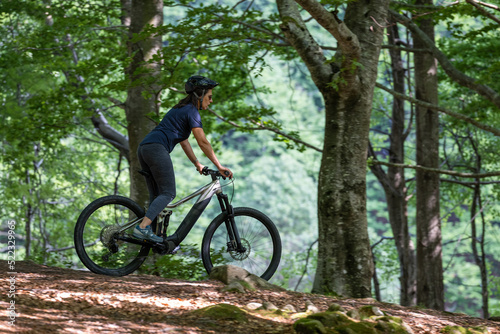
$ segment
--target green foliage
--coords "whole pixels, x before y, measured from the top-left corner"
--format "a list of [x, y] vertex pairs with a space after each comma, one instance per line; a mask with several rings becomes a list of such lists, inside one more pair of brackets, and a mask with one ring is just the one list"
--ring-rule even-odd
[[208, 276], [202, 264], [200, 252], [198, 245], [188, 244], [182, 244], [181, 249], [177, 254], [171, 255], [157, 256], [151, 255], [141, 267], [138, 271], [140, 273], [145, 273], [160, 276], [166, 278], [171, 278], [196, 281], [206, 279]]

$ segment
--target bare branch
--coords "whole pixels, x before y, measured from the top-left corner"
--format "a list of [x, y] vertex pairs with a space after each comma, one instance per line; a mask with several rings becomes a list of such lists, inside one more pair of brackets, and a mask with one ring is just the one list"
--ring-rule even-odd
[[464, 181], [449, 179], [445, 179], [443, 178], [439, 180], [442, 182], [444, 182], [458, 184], [463, 186], [472, 187], [478, 184], [483, 185], [496, 184], [500, 184], [500, 181], [480, 181], [479, 183], [476, 181]]
[[483, 130], [490, 132], [496, 136], [500, 136], [500, 130], [488, 125], [479, 122], [468, 116], [458, 113], [452, 111], [433, 104], [416, 99], [397, 92], [386, 87], [381, 84], [376, 83], [376, 87], [377, 87], [399, 98], [404, 99], [411, 102], [430, 109], [438, 111], [453, 117], [467, 122]]
[[474, 0], [474, 2], [483, 6], [489, 8], [499, 11], [500, 11], [500, 7], [497, 6], [492, 4], [480, 1], [478, 1]]
[[[473, 0], [466, 0], [466, 2], [470, 4], [476, 8], [481, 14], [489, 18], [499, 24], [500, 24], [500, 19], [494, 15], [490, 13], [486, 10], [480, 6], [480, 4], [484, 6], [490, 4], [486, 4], [479, 1]], [[491, 5], [489, 5], [497, 8], [494, 9], [498, 10], [499, 9], [498, 7]]]
[[431, 51], [434, 56], [439, 62], [443, 69], [450, 78], [452, 80], [463, 86], [473, 90], [500, 108], [500, 94], [490, 87], [486, 85], [478, 83], [477, 80], [456, 69], [446, 55], [439, 50], [433, 41], [410, 19], [393, 10], [389, 10], [391, 14], [410, 30], [413, 34], [415, 38], [419, 38]]
[[293, 137], [278, 129], [269, 127], [260, 122], [250, 119], [246, 119], [258, 127], [247, 127], [239, 125], [238, 124], [223, 117], [210, 108], [207, 109], [218, 118], [224, 122], [229, 124], [236, 128], [247, 131], [253, 131], [266, 130], [275, 133], [292, 141], [296, 143], [315, 150], [319, 152], [323, 151], [319, 148], [314, 146], [299, 139]]
[[403, 164], [389, 163], [375, 160], [368, 163], [382, 165], [390, 167], [394, 167], [405, 168], [424, 171], [429, 172], [442, 174], [454, 176], [464, 178], [473, 178], [478, 179], [483, 178], [500, 176], [500, 171], [493, 172], [479, 173], [474, 174], [472, 173], [465, 173], [447, 170], [443, 170], [434, 168], [425, 167], [418, 165], [409, 165]]

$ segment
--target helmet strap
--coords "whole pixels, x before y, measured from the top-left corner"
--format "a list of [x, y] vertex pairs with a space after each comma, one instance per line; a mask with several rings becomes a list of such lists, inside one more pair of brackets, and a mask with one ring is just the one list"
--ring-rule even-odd
[[205, 88], [202, 92], [202, 93], [201, 97], [197, 95], [197, 93], [193, 91], [193, 95], [194, 94], [197, 99], [198, 97], [199, 103], [199, 108], [197, 109], [201, 109], [203, 100], [206, 93], [206, 92]]

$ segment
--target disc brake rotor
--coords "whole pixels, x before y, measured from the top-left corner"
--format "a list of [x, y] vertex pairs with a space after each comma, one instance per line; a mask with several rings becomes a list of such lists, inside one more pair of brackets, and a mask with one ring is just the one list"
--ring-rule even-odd
[[246, 250], [245, 252], [231, 251], [229, 253], [232, 258], [237, 261], [242, 261], [248, 258], [249, 255], [251, 251], [251, 246], [249, 242], [246, 239], [242, 238], [241, 239], [241, 244]]

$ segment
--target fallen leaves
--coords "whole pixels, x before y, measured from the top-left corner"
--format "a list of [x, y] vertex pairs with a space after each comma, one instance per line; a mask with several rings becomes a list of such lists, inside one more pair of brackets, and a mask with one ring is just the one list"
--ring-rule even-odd
[[[413, 308], [407, 308], [392, 304], [380, 303], [370, 299], [357, 300], [353, 299], [334, 300], [333, 298], [305, 293], [257, 291], [241, 294], [220, 292], [225, 285], [216, 281], [192, 282], [168, 279], [146, 275], [131, 275], [124, 277], [109, 277], [81, 271], [42, 266], [29, 262], [16, 262], [17, 276], [16, 306], [18, 315], [15, 328], [6, 326], [8, 300], [6, 295], [0, 295], [0, 323], [4, 333], [144, 333], [169, 332], [190, 333], [293, 333], [292, 325], [295, 320], [290, 317], [273, 315], [245, 309], [250, 302], [259, 303], [270, 302], [280, 308], [291, 305], [299, 312], [305, 312], [307, 303], [311, 302], [320, 310], [324, 311], [334, 302], [347, 309], [358, 308], [364, 305], [374, 305], [388, 314], [403, 318], [406, 323], [410, 325], [415, 333], [439, 333], [440, 329], [448, 325], [458, 325], [466, 327], [479, 326], [487, 326], [491, 333], [500, 333], [499, 323], [466, 316]], [[207, 319], [196, 315], [192, 311], [223, 303], [237, 306], [250, 312], [248, 323], [243, 324], [230, 320], [219, 320]], [[5, 279], [7, 274], [3, 272], [0, 276]]]

